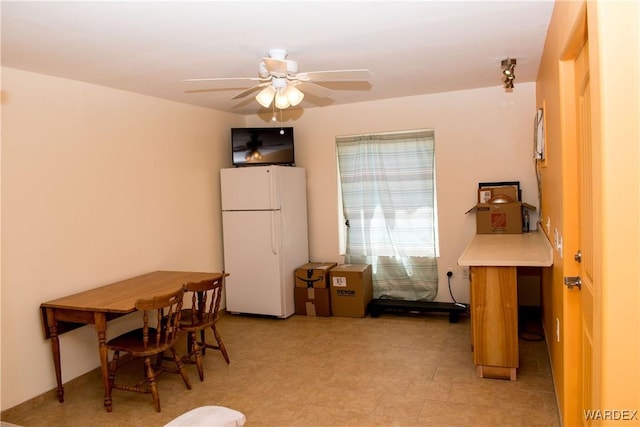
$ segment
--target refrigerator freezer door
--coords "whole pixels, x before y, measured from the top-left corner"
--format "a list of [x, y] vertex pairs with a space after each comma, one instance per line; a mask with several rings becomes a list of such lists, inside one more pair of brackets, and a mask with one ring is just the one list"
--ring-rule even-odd
[[283, 300], [285, 293], [283, 289], [284, 283], [281, 269], [282, 264], [280, 250], [280, 211], [236, 211], [223, 213], [223, 220], [225, 271], [232, 273], [226, 280], [226, 309], [230, 312], [268, 315], [280, 317], [287, 317], [284, 309], [287, 305]]
[[263, 167], [247, 167], [227, 169], [221, 169], [221, 185], [222, 211], [251, 210], [267, 210], [280, 209], [280, 202], [277, 189], [277, 175], [279, 168], [271, 166]]

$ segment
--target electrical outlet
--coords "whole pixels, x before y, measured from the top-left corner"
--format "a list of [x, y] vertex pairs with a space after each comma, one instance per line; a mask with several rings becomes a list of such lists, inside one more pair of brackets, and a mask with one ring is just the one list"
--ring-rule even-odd
[[462, 268], [462, 278], [468, 280], [469, 278], [469, 269], [467, 268]]

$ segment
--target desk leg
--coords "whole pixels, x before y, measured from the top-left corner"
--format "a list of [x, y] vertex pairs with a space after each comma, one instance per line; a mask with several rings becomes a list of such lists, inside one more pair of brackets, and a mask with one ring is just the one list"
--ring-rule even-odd
[[53, 358], [56, 375], [58, 399], [60, 403], [64, 403], [64, 389], [62, 384], [61, 369], [60, 348], [57, 327], [57, 321], [55, 320], [54, 311], [52, 308], [46, 308], [46, 319], [50, 337]]
[[99, 345], [99, 350], [103, 382], [105, 391], [104, 406], [108, 412], [112, 412], [112, 401], [109, 392], [109, 381], [108, 350], [106, 344], [106, 330], [107, 328], [106, 313], [94, 313], [95, 327], [97, 333]]

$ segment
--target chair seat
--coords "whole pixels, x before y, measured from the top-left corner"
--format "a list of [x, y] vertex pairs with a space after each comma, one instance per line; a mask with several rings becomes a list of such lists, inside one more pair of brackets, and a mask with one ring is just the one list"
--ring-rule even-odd
[[107, 342], [107, 346], [113, 350], [125, 351], [137, 357], [143, 357], [149, 355], [154, 355], [169, 349], [172, 344], [171, 342], [167, 343], [163, 334], [160, 338], [158, 347], [154, 345], [156, 340], [157, 330], [153, 328], [149, 328], [149, 343], [145, 349], [143, 339], [143, 329], [139, 328], [128, 332], [113, 338]]
[[202, 313], [202, 319], [192, 319], [192, 313], [191, 309], [183, 309], [181, 313], [180, 326], [181, 330], [185, 331], [196, 330], [200, 330], [204, 328], [208, 327], [213, 324], [217, 320], [217, 316], [212, 313]]
[[220, 427], [240, 427], [244, 425], [246, 421], [245, 415], [238, 411], [229, 408], [218, 406], [202, 406], [191, 410], [174, 419], [165, 425], [165, 427], [193, 427], [197, 426]]

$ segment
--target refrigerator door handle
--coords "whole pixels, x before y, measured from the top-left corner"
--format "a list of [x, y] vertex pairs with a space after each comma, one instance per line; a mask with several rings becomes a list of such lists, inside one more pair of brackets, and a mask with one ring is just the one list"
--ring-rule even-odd
[[274, 255], [278, 255], [278, 243], [276, 240], [278, 235], [278, 231], [277, 216], [275, 211], [271, 211], [270, 213], [271, 219], [271, 248], [272, 252]]
[[281, 208], [280, 197], [281, 197], [280, 192], [282, 191], [279, 182], [278, 171], [275, 166], [269, 166], [266, 171], [267, 175], [268, 197], [269, 209], [277, 210]]

